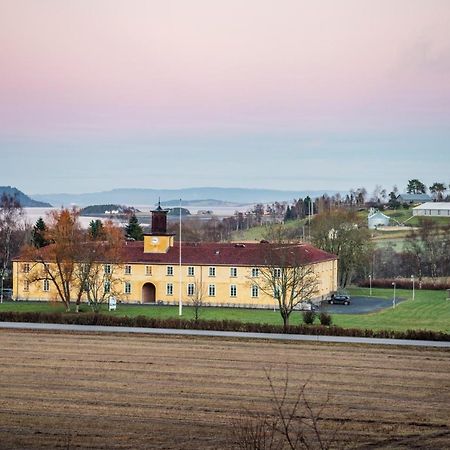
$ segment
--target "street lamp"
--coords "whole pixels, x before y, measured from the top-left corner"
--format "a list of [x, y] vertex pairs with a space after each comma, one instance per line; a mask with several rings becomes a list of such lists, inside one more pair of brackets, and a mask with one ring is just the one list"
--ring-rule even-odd
[[412, 289], [413, 293], [412, 294], [412, 298], [414, 301], [415, 297], [415, 282], [414, 275], [411, 275], [412, 285]]
[[370, 296], [372, 296], [372, 275], [369, 275], [369, 284], [370, 292]]
[[394, 282], [392, 282], [393, 287], [394, 291], [393, 300], [393, 309], [395, 309], [396, 305], [396, 283]]

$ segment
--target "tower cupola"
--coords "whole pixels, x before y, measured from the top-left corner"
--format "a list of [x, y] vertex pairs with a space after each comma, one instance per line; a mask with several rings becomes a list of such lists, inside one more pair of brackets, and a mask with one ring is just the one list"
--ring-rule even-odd
[[167, 253], [174, 244], [174, 233], [167, 233], [167, 216], [168, 210], [163, 209], [159, 200], [157, 208], [151, 211], [152, 215], [151, 226], [151, 232], [144, 234], [144, 253]]

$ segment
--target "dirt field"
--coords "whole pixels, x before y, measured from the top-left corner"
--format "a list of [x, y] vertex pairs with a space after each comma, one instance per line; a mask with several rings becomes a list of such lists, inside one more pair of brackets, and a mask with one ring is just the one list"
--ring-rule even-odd
[[264, 369], [270, 369], [274, 383], [282, 383], [288, 365], [291, 391], [308, 379], [307, 396], [315, 406], [331, 395], [329, 406], [324, 413], [323, 427], [335, 426], [336, 420], [345, 419], [343, 426], [347, 446], [362, 448], [450, 448], [450, 353], [444, 350], [376, 347], [334, 344], [262, 342], [200, 338], [35, 332], [0, 330], [0, 448], [154, 448], [177, 449], [230, 448], [236, 432], [231, 426], [244, 410], [266, 410], [269, 406], [270, 392]]

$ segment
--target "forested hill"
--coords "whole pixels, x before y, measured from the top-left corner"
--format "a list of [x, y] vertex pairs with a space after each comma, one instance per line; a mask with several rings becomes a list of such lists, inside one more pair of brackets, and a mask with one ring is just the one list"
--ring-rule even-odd
[[15, 197], [20, 203], [21, 207], [49, 207], [53, 206], [49, 203], [34, 200], [25, 194], [21, 191], [14, 187], [8, 186], [0, 186], [0, 196], [6, 194]]

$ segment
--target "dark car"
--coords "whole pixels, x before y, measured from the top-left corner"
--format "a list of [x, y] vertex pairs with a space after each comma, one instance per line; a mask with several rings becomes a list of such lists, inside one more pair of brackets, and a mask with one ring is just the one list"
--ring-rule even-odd
[[339, 304], [348, 305], [351, 303], [350, 300], [350, 296], [345, 294], [333, 294], [329, 300], [328, 301], [329, 304]]

